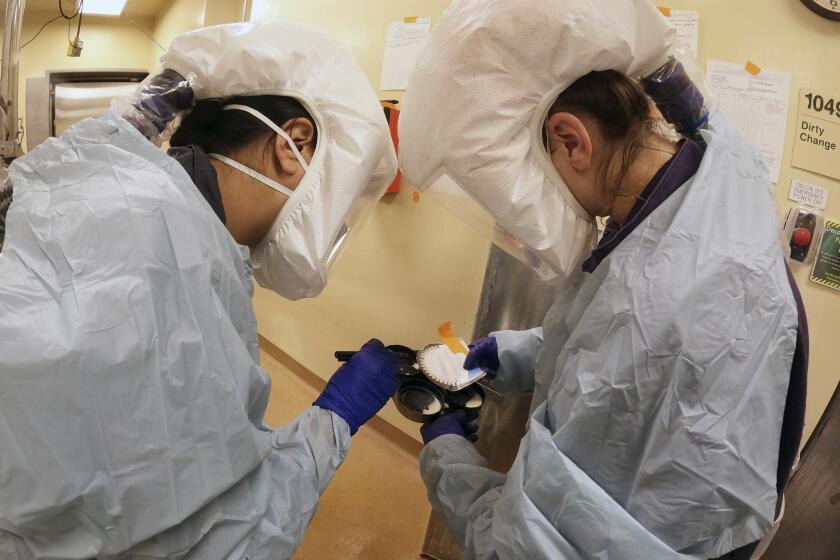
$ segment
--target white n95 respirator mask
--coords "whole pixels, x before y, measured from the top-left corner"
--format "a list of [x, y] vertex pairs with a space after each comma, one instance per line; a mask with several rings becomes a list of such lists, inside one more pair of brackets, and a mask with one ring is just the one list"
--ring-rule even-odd
[[318, 132], [318, 142], [311, 162], [307, 165], [286, 133], [262, 114], [245, 105], [229, 105], [223, 109], [245, 111], [258, 118], [287, 141], [306, 172], [299, 185], [293, 190], [233, 160], [216, 154], [212, 156], [289, 197], [264, 240], [251, 251], [255, 277], [260, 285], [292, 300], [317, 296], [325, 287], [329, 271], [379, 200], [396, 174], [396, 156], [382, 107], [367, 78], [349, 52], [334, 39], [316, 30], [289, 24], [242, 23], [200, 29], [177, 38], [161, 60], [162, 66], [183, 74], [189, 72], [196, 75], [195, 99], [225, 99], [237, 96], [272, 95], [291, 97], [300, 102], [313, 118]]
[[408, 180], [489, 236], [491, 240], [532, 267], [545, 280], [564, 280], [576, 271], [596, 241], [595, 220], [577, 201], [553, 166], [542, 140], [546, 116], [556, 97], [578, 79], [592, 71], [612, 69], [631, 75], [645, 75], [660, 67], [669, 57], [674, 31], [650, 0], [455, 0], [443, 14], [427, 42], [409, 79], [399, 121], [400, 165]]

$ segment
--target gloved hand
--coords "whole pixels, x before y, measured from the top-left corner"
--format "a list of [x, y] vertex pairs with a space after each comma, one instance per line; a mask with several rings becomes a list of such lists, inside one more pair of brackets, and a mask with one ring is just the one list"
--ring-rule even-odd
[[451, 434], [458, 435], [472, 442], [478, 441], [477, 431], [479, 427], [477, 423], [470, 419], [465, 410], [461, 409], [451, 413], [442, 415], [434, 420], [427, 422], [422, 425], [420, 430], [424, 444], [428, 444], [433, 440], [444, 435]]
[[136, 96], [135, 107], [146, 115], [159, 132], [162, 132], [179, 113], [188, 111], [194, 106], [194, 93], [189, 81], [176, 72], [170, 69], [165, 69], [159, 74], [154, 76], [141, 86]]
[[185, 78], [173, 70], [165, 69], [158, 74], [149, 75], [131, 95], [115, 99], [112, 104], [116, 111], [133, 125], [139, 131], [149, 139], [157, 142], [164, 139], [159, 136], [167, 131], [170, 124], [179, 116], [187, 114], [195, 106], [194, 77]]
[[321, 394], [313, 404], [327, 410], [334, 412], [349, 424], [351, 435], [355, 434], [359, 427], [372, 418], [387, 402], [397, 389], [397, 356], [391, 351], [386, 349], [381, 341], [372, 338], [354, 356], [334, 373]]
[[498, 347], [496, 339], [492, 336], [477, 339], [470, 347], [470, 351], [465, 360], [464, 364], [464, 368], [468, 370], [476, 368], [480, 368], [485, 371], [487, 379], [492, 379], [496, 377], [500, 364], [498, 353]]
[[700, 90], [691, 79], [683, 64], [675, 59], [671, 59], [653, 74], [643, 79], [642, 84], [646, 92], [653, 100], [662, 114], [669, 123], [673, 124], [678, 132], [691, 136], [707, 123], [709, 116], [709, 112], [705, 106], [705, 98]]

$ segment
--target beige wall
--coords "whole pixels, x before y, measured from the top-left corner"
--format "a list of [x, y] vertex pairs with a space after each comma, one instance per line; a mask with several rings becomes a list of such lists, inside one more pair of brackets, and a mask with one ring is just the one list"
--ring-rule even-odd
[[206, 0], [205, 15], [204, 25], [214, 25], [233, 22], [243, 21], [246, 10], [245, 0]]
[[[386, 344], [403, 344], [418, 348], [438, 340], [437, 325], [451, 319], [456, 332], [468, 339], [471, 335], [489, 245], [461, 221], [426, 198], [413, 202], [411, 185], [403, 184], [401, 193], [385, 197], [333, 271], [326, 291], [313, 301], [289, 302], [270, 292], [258, 289], [255, 303], [260, 333], [316, 374], [326, 379], [336, 368], [333, 351], [343, 349], [355, 349], [371, 337], [381, 338]], [[388, 22], [408, 16], [432, 16], [435, 21], [449, 1], [443, 0], [416, 0], [336, 2], [329, 0], [295, 0], [289, 1], [253, 0], [252, 19], [267, 21], [287, 20], [317, 27], [342, 40], [351, 50], [377, 89], [383, 56], [383, 45]], [[381, 416], [414, 437], [418, 437], [418, 425], [407, 421], [389, 404]], [[381, 99], [400, 98], [399, 92], [381, 92]]]
[[[780, 180], [776, 188], [777, 200], [783, 214], [793, 204], [787, 200], [791, 179], [796, 179], [828, 187], [832, 191], [827, 217], [840, 221], [840, 182], [790, 167], [800, 87], [808, 87], [829, 91], [840, 97], [840, 75], [837, 56], [840, 51], [840, 25], [821, 18], [810, 12], [797, 0], [781, 0], [770, 2], [762, 0], [672, 0], [667, 3], [672, 9], [698, 9], [701, 16], [700, 53], [701, 63], [709, 59], [740, 63], [752, 60], [762, 68], [792, 73], [788, 131]], [[803, 295], [809, 322], [811, 343], [806, 436], [813, 430], [840, 379], [840, 367], [836, 340], [837, 318], [840, 314], [840, 293], [819, 286], [809, 281], [809, 269], [794, 266], [794, 273]]]
[[[157, 41], [164, 47], [168, 47], [172, 40], [183, 33], [203, 26], [205, 17], [205, 0], [173, 0], [170, 5], [155, 18], [154, 35]], [[154, 54], [152, 68], [156, 68], [156, 61], [162, 53], [159, 51]]]
[[[245, 10], [245, 0], [172, 0], [166, 8], [155, 18], [154, 23], [153, 33], [158, 43], [167, 48], [174, 38], [186, 32], [205, 26], [241, 21]], [[157, 68], [159, 56], [163, 53], [158, 49], [153, 55], [151, 68]]]
[[[68, 43], [68, 29], [66, 21], [58, 20], [48, 25], [35, 40], [24, 48], [20, 54], [19, 82], [20, 116], [25, 116], [26, 78], [44, 77], [45, 70], [86, 70], [108, 68], [139, 69], [149, 69], [149, 61], [155, 46], [147, 37], [130, 22], [122, 18], [85, 16], [80, 37], [84, 45], [81, 56], [77, 58], [66, 56]], [[57, 9], [55, 13], [25, 12], [21, 35], [21, 44], [30, 40], [44, 23], [57, 15]], [[145, 30], [151, 30], [153, 26], [152, 20], [134, 19]]]

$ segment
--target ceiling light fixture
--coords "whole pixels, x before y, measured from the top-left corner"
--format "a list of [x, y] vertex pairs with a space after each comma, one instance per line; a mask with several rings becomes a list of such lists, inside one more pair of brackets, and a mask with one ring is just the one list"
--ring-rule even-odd
[[104, 15], [117, 16], [121, 15], [127, 3], [127, 0], [85, 0], [84, 2], [83, 11], [85, 15]]

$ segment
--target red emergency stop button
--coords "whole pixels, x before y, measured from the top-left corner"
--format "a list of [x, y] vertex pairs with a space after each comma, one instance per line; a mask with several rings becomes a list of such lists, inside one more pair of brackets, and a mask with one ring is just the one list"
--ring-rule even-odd
[[812, 238], [812, 234], [809, 229], [803, 228], [796, 228], [793, 232], [792, 239], [792, 243], [796, 246], [802, 247], [806, 247], [811, 244]]

